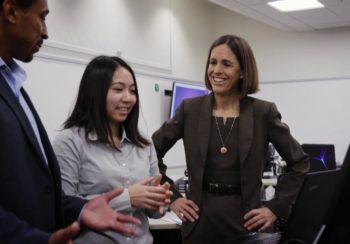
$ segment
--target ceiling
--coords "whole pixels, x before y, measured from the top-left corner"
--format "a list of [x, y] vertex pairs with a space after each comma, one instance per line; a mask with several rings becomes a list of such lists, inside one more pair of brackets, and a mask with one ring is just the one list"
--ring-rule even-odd
[[277, 28], [288, 31], [307, 31], [328, 28], [350, 26], [350, 0], [317, 0], [326, 6], [324, 8], [309, 10], [289, 12], [280, 12], [270, 6], [266, 3], [273, 0], [208, 0], [208, 1], [216, 4], [236, 12]]

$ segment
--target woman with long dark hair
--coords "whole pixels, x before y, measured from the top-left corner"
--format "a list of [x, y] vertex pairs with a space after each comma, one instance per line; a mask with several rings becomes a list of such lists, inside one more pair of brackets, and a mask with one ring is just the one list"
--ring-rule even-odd
[[156, 153], [150, 140], [141, 135], [138, 129], [139, 105], [139, 97], [135, 75], [130, 66], [119, 57], [99, 56], [92, 60], [87, 66], [81, 80], [76, 103], [71, 114], [64, 124], [64, 129], [55, 140], [53, 145], [61, 168], [62, 178], [62, 188], [67, 195], [77, 195], [89, 199], [108, 191], [116, 187], [124, 187], [124, 192], [110, 202], [112, 208], [122, 213], [134, 216], [142, 222], [137, 237], [124, 236], [115, 232], [98, 232], [84, 229], [74, 243], [152, 243], [153, 239], [149, 231], [148, 220], [147, 216], [152, 217], [162, 217], [164, 207], [169, 201], [170, 192], [168, 183], [159, 186], [161, 177], [158, 170]]

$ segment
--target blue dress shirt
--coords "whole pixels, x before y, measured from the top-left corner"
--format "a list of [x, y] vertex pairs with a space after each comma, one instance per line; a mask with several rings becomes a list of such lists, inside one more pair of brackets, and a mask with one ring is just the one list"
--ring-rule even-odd
[[27, 77], [26, 72], [13, 60], [11, 64], [7, 65], [0, 56], [0, 72], [7, 82], [7, 83], [11, 89], [18, 100], [30, 123], [36, 137], [38, 143], [42, 152], [42, 153], [47, 165], [48, 163], [47, 158], [43, 146], [37, 124], [34, 117], [32, 112], [29, 107], [22, 94], [20, 91]]

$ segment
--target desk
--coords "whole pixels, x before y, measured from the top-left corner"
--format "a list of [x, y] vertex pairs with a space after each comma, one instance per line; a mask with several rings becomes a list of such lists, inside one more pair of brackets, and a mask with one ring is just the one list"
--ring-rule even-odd
[[170, 212], [166, 212], [166, 213], [162, 218], [158, 219], [149, 219], [149, 224], [150, 230], [153, 236], [154, 242], [154, 244], [177, 244], [182, 243], [181, 230], [181, 221], [171, 210]]
[[274, 177], [270, 178], [263, 178], [262, 181], [263, 185], [263, 189], [262, 196], [261, 196], [263, 201], [268, 201], [272, 199], [274, 197], [275, 193], [275, 188], [277, 184], [278, 180], [277, 177]]
[[266, 186], [276, 186], [277, 184], [277, 177], [272, 177], [274, 178], [263, 178], [262, 181], [263, 185]]
[[165, 215], [161, 218], [157, 219], [149, 219], [149, 224], [150, 230], [155, 230], [174, 229], [180, 229], [181, 227], [181, 220], [177, 217], [175, 213], [171, 211], [169, 212], [167, 211]]

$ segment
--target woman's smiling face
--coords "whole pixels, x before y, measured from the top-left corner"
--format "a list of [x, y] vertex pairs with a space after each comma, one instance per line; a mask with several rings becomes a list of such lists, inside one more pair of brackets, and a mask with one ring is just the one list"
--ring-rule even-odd
[[208, 77], [214, 93], [220, 95], [226, 95], [238, 92], [238, 83], [240, 78], [241, 72], [240, 65], [235, 55], [231, 50], [226, 44], [222, 44], [212, 49], [210, 56], [207, 72]]

